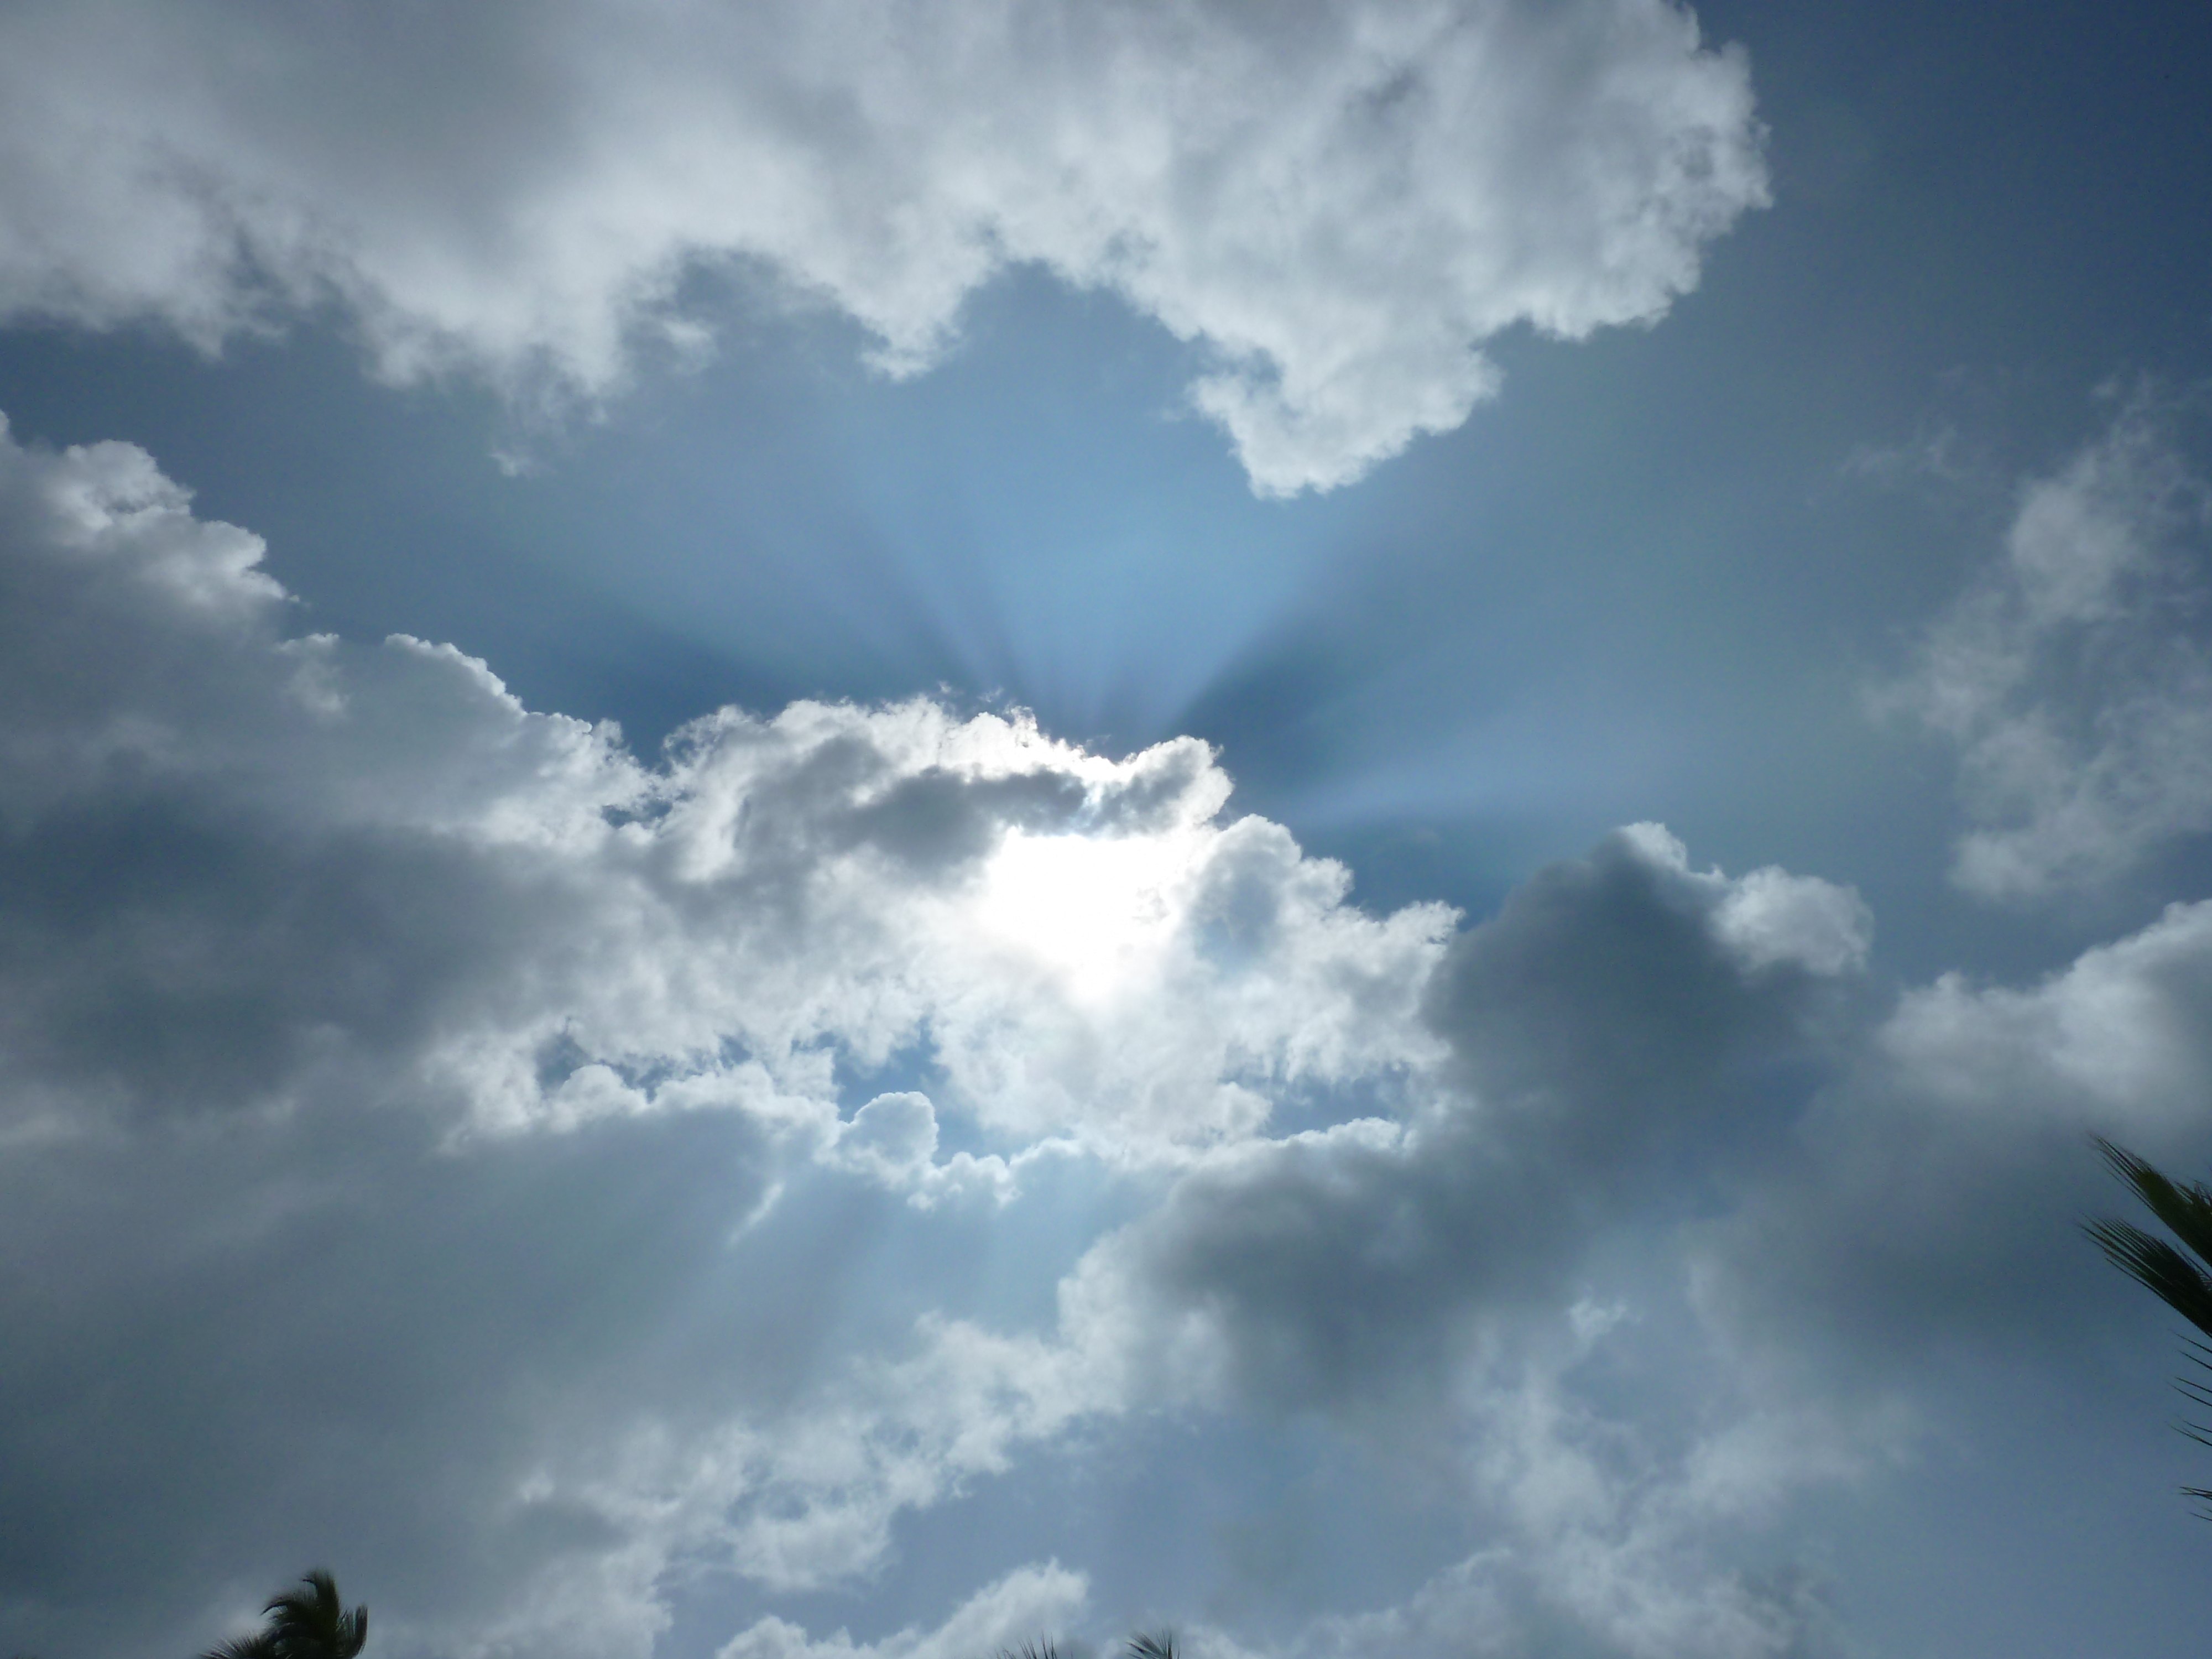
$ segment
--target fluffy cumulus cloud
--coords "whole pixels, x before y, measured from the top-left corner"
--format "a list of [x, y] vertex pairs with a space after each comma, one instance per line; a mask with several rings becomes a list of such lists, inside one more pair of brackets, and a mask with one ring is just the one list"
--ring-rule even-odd
[[[195, 517], [185, 493], [128, 445], [49, 452], [0, 448], [0, 1631], [26, 1650], [143, 1655], [212, 1642], [310, 1555], [372, 1601], [393, 1655], [684, 1654], [738, 1659], [940, 1659], [1059, 1630], [1103, 1639], [1133, 1595], [1118, 1549], [982, 1527], [958, 1576], [879, 1616], [857, 1597], [964, 1501], [1086, 1459], [1139, 1462], [1158, 1526], [1199, 1471], [1232, 1483], [1235, 1443], [1291, 1460], [1318, 1433], [1347, 1449], [1316, 1480], [1318, 1522], [1404, 1540], [1407, 1571], [1278, 1619], [1193, 1626], [1194, 1653], [1324, 1657], [1382, 1644], [1499, 1654], [1812, 1656], [1836, 1638], [1795, 1504], [1808, 1490], [1894, 1468], [1940, 1407], [1915, 1367], [1935, 1339], [1999, 1350], [2084, 1316], [2070, 1286], [2099, 1271], [2068, 1231], [2098, 1189], [2086, 1129], [2169, 1157], [2203, 1133], [2212, 914], [2187, 905], [2029, 986], [1879, 984], [1857, 896], [1810, 875], [1705, 869], [1657, 825], [1633, 825], [1532, 878], [1473, 927], [1434, 906], [1373, 915], [1278, 825], [1233, 814], [1213, 756], [1188, 740], [1114, 759], [1054, 740], [1021, 718], [916, 703], [708, 714], [647, 760], [610, 730], [522, 708], [482, 663], [405, 637], [370, 645], [301, 633], [251, 534]], [[751, 1598], [701, 1613], [702, 1584]]]
[[1697, 282], [1703, 248], [1765, 192], [1745, 60], [1704, 45], [1690, 12], [1665, 0], [1245, 5], [944, 3], [917, 9], [866, 0], [714, 7], [665, 0], [576, 0], [435, 13], [353, 4], [303, 9], [53, 0], [9, 8], [0, 46], [0, 313], [104, 325], [153, 317], [206, 343], [334, 300], [346, 308], [380, 374], [404, 380], [455, 368], [485, 373], [524, 398], [599, 396], [630, 374], [641, 350], [696, 357], [714, 332], [699, 284], [739, 272], [857, 320], [884, 369], [910, 374], [945, 352], [968, 295], [1013, 264], [1116, 294], [1195, 349], [1192, 403], [1226, 430], [1256, 489], [1278, 494], [1345, 483], [1420, 434], [1455, 428], [1495, 385], [1481, 343], [1516, 324], [1566, 338], [1656, 317]]
[[[742, 1103], [806, 1126], [841, 1055], [866, 1069], [926, 1048], [945, 1103], [1022, 1141], [1061, 1133], [1117, 1158], [1169, 1158], [1266, 1119], [1267, 1085], [1334, 1080], [1421, 1049], [1415, 999], [1449, 918], [1433, 908], [1376, 921], [1345, 906], [1342, 869], [1305, 860], [1276, 825], [1219, 820], [1228, 787], [1201, 744], [1182, 740], [1114, 763], [1048, 739], [1023, 718], [800, 704], [769, 721], [726, 710], [679, 732], [664, 764], [641, 765], [610, 730], [524, 711], [480, 662], [406, 637], [363, 650], [325, 636], [283, 637], [283, 601], [243, 532], [202, 524], [140, 451], [106, 445], [53, 458], [9, 449], [9, 528], [22, 548], [8, 572], [6, 811], [39, 896], [15, 927], [11, 1040], [112, 1103], [115, 1112], [283, 1109], [311, 1079], [444, 1102], [465, 1127], [485, 1132], [681, 1105]], [[927, 1163], [936, 1111], [923, 1096], [888, 1094], [840, 1133], [840, 1159], [885, 1175]]]
[[2203, 563], [2212, 493], [2179, 445], [2170, 412], [2146, 396], [2124, 405], [2107, 430], [2054, 471], [2021, 487], [2001, 557], [1929, 632], [1913, 675], [1880, 695], [1884, 706], [1906, 709], [1960, 748], [1965, 800], [1978, 823], [1960, 842], [1954, 875], [1966, 889], [1992, 898], [2029, 899], [2108, 881], [2178, 839], [2212, 830], [2212, 665], [2201, 627], [2209, 597]]

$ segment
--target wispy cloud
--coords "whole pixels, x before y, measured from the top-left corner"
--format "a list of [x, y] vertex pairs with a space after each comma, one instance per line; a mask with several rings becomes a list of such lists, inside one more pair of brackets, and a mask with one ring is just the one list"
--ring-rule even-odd
[[2107, 431], [2054, 472], [2022, 486], [2002, 556], [1926, 634], [1912, 672], [1876, 694], [1877, 707], [1907, 712], [1959, 749], [1965, 803], [1981, 824], [1960, 838], [1954, 873], [1961, 886], [1989, 898], [2029, 899], [2110, 880], [2174, 840], [2212, 830], [2212, 661], [2201, 635], [2209, 596], [2197, 553], [2212, 519], [2212, 495], [2179, 449], [2155, 403], [2140, 398], [2122, 409]]

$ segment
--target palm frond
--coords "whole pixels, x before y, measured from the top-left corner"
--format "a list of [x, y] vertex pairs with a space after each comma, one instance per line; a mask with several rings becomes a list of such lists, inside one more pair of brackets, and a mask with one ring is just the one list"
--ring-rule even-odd
[[368, 1613], [365, 1605], [346, 1611], [331, 1574], [317, 1568], [304, 1574], [298, 1586], [278, 1592], [263, 1607], [267, 1620], [264, 1629], [251, 1638], [234, 1638], [203, 1656], [201, 1659], [357, 1659], [366, 1644]]
[[2157, 1218], [2203, 1261], [2212, 1264], [2212, 1187], [2202, 1182], [2174, 1182], [2142, 1159], [2099, 1136], [2096, 1142], [2109, 1167], [2132, 1189]]
[[[2208, 1337], [2212, 1337], [2212, 1188], [2202, 1182], [2175, 1182], [2142, 1158], [2100, 1136], [2093, 1139], [2108, 1167], [2193, 1255], [2131, 1223], [2101, 1218], [2082, 1224], [2112, 1264], [2150, 1291]], [[2212, 1410], [2212, 1388], [2185, 1376], [2175, 1379], [2174, 1388], [2194, 1405]], [[2184, 1357], [2212, 1372], [2212, 1346], [2185, 1337]], [[2187, 1438], [2212, 1449], [2212, 1428], [2181, 1422], [2174, 1426]], [[2197, 1500], [2206, 1518], [2212, 1519], [2212, 1489], [2184, 1486], [2184, 1494]]]
[[1164, 1630], [1158, 1633], [1141, 1632], [1130, 1638], [1126, 1648], [1125, 1659], [1177, 1659], [1177, 1650], [1173, 1632]]
[[2086, 1224], [2085, 1230], [2114, 1266], [2149, 1290], [2200, 1330], [2212, 1335], [2212, 1278], [2169, 1242], [2124, 1221], [2100, 1219]]
[[1048, 1640], [1041, 1645], [1025, 1641], [1019, 1650], [1001, 1648], [997, 1659], [1058, 1659], [1056, 1645]]

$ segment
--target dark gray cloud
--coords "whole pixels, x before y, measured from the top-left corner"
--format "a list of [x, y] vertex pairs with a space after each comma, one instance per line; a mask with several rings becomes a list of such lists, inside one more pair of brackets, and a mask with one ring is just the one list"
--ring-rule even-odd
[[[9, 1158], [3, 1175], [9, 1358], [0, 1374], [0, 1454], [13, 1498], [0, 1531], [0, 1623], [13, 1641], [61, 1651], [153, 1652], [211, 1637], [215, 1620], [312, 1556], [381, 1587], [394, 1651], [419, 1650], [424, 1611], [462, 1625], [491, 1615], [539, 1573], [629, 1543], [620, 1520], [560, 1492], [532, 1498], [532, 1478], [602, 1455], [611, 1428], [699, 1414], [739, 1397], [766, 1404], [806, 1369], [811, 1301], [836, 1279], [831, 1261], [732, 1258], [726, 1241], [759, 1200], [770, 1164], [757, 1125], [720, 1113], [626, 1121], [493, 1150], [441, 1153], [422, 1122], [377, 1110], [321, 1105], [274, 1126], [177, 1125]], [[696, 1322], [693, 1307], [742, 1273], [762, 1286]]]
[[1464, 1083], [1510, 1123], [1524, 1154], [1558, 1163], [1570, 1180], [1647, 1163], [1673, 1138], [1723, 1127], [1730, 1107], [1782, 1073], [1817, 1061], [1824, 1032], [1845, 1012], [1833, 975], [1864, 958], [1871, 921], [1852, 894], [1817, 880], [1765, 871], [1735, 883], [1692, 871], [1678, 842], [1647, 829], [1615, 834], [1585, 859], [1545, 868], [1510, 895], [1498, 916], [1462, 937], [1431, 994], [1431, 1018], [1450, 1039]]
[[1498, 915], [1457, 937], [1430, 987], [1428, 1018], [1452, 1046], [1451, 1090], [1401, 1103], [1402, 1122], [1373, 1120], [1237, 1150], [1188, 1178], [1124, 1239], [1129, 1294], [1153, 1304], [1147, 1323], [1171, 1332], [1194, 1316], [1210, 1330], [1232, 1392], [1291, 1406], [1341, 1405], [1378, 1395], [1401, 1407], [1445, 1392], [1485, 1319], [1559, 1307], [1591, 1244], [1626, 1224], [1650, 1225], [1682, 1200], [1676, 1170], [1692, 1153], [1709, 1164], [1716, 1136], [1750, 1112], [1788, 1121], [1820, 1073], [1822, 1020], [1840, 1012], [1833, 979], [1864, 951], [1864, 912], [1848, 891], [1770, 870], [1737, 879], [1690, 870], [1679, 844], [1647, 825], [1609, 838], [1587, 858], [1544, 870], [1512, 896]]
[[1867, 1388], [1896, 1387], [1929, 1356], [2031, 1358], [2037, 1366], [2075, 1368], [2135, 1305], [2077, 1233], [2081, 1218], [2125, 1206], [2087, 1141], [2100, 1133], [2185, 1171], [2202, 1147], [2212, 1066], [2212, 913], [2179, 905], [2142, 932], [2087, 953], [2032, 988], [1976, 987], [1954, 975], [1908, 992], [1858, 1050], [1849, 1073], [1815, 1100], [1788, 1155], [1765, 1170], [1736, 1212], [1711, 1224], [1698, 1247], [1704, 1292], [1717, 1316], [1750, 1352]]
[[306, 1075], [332, 1080], [364, 1064], [383, 1069], [483, 1012], [479, 989], [554, 931], [551, 915], [570, 896], [518, 871], [421, 833], [336, 832], [307, 841], [179, 791], [123, 788], [40, 817], [0, 843], [9, 886], [0, 902], [0, 1042], [27, 1073], [87, 1104], [105, 1101], [124, 1115], [265, 1109]]

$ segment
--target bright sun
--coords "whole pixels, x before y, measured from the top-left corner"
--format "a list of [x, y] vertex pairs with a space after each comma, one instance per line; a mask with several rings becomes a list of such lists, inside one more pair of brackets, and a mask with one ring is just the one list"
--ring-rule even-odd
[[1011, 830], [987, 867], [975, 915], [986, 933], [1048, 965], [1079, 999], [1093, 1001], [1109, 995], [1157, 956], [1172, 931], [1179, 908], [1179, 889], [1188, 877], [1191, 849], [1181, 836], [1092, 837], [1079, 835], [1034, 836]]

